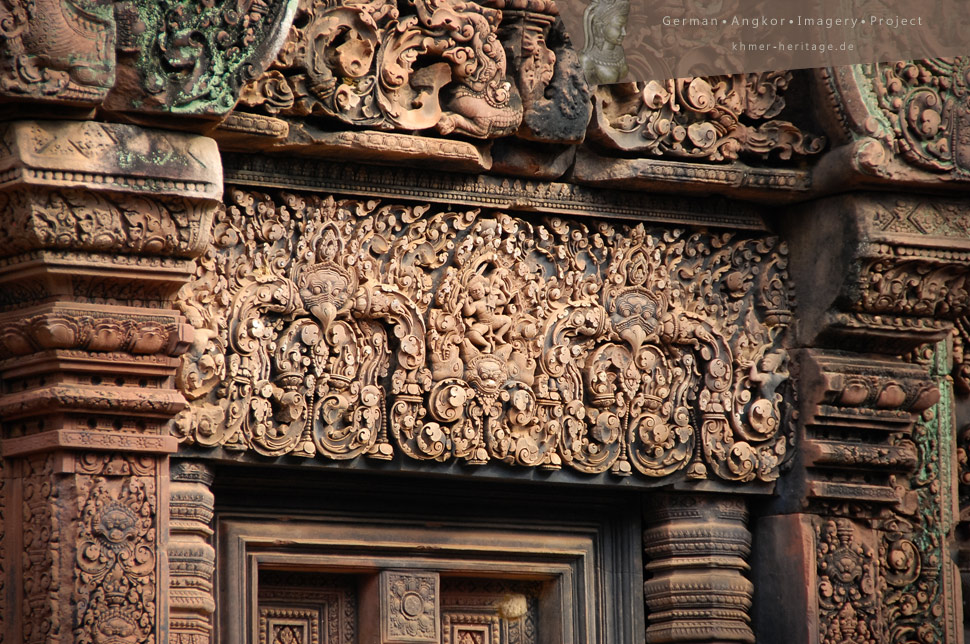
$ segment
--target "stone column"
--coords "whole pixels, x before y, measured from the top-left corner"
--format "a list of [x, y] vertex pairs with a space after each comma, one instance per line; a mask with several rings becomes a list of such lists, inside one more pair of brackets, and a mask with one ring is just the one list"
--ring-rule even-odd
[[4, 521], [5, 633], [7, 642], [167, 642], [168, 609], [168, 455], [177, 449], [167, 422], [186, 405], [174, 382], [177, 357], [194, 341], [191, 326], [173, 306], [176, 293], [194, 271], [194, 258], [205, 248], [212, 214], [221, 194], [221, 166], [215, 143], [204, 137], [94, 122], [17, 121], [0, 129], [0, 410], [5, 477]]
[[211, 469], [203, 463], [194, 461], [176, 461], [170, 467], [170, 523], [168, 553], [170, 577], [170, 644], [208, 644], [212, 636], [212, 615], [215, 609], [213, 581], [215, 566], [215, 551], [210, 543], [213, 532], [211, 525], [214, 511], [214, 497], [210, 489], [213, 479]]
[[751, 534], [747, 527], [748, 512], [744, 498], [696, 494], [665, 494], [650, 496], [645, 511], [644, 547], [647, 576], [644, 588], [648, 625], [645, 639], [650, 644], [724, 642], [755, 642], [748, 615], [752, 605], [753, 586], [744, 574], [749, 568], [747, 561], [751, 547]]

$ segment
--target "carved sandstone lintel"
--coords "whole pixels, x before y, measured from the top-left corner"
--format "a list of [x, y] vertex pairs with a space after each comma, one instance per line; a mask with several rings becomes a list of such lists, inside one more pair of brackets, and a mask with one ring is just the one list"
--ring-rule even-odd
[[662, 644], [682, 642], [754, 642], [749, 613], [752, 603], [753, 586], [743, 573], [750, 569], [747, 560], [750, 553], [751, 535], [746, 525], [748, 513], [744, 500], [717, 496], [664, 494], [650, 497], [645, 508], [644, 552], [648, 577], [644, 585], [648, 622], [646, 637], [647, 644]]
[[214, 250], [201, 264], [197, 279], [181, 293], [180, 308], [196, 329], [196, 340], [183, 360], [178, 386], [193, 403], [177, 422], [178, 437], [200, 446], [337, 460], [402, 457], [422, 461], [501, 462], [526, 468], [571, 469], [590, 474], [773, 481], [786, 454], [784, 391], [788, 377], [785, 337], [789, 315], [785, 249], [769, 237], [602, 225], [593, 231], [581, 223], [552, 219], [538, 225], [501, 213], [451, 212], [420, 205], [340, 200], [299, 193], [262, 194], [235, 189], [213, 229]]

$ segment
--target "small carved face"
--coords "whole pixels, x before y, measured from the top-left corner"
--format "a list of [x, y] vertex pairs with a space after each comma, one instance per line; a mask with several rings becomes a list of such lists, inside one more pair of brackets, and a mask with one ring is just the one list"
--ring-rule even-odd
[[133, 536], [136, 523], [136, 518], [130, 509], [121, 505], [112, 505], [105, 510], [98, 521], [96, 531], [112, 548], [120, 547]]
[[475, 300], [480, 300], [484, 298], [486, 294], [486, 286], [484, 280], [480, 278], [472, 279], [468, 286], [468, 294]]

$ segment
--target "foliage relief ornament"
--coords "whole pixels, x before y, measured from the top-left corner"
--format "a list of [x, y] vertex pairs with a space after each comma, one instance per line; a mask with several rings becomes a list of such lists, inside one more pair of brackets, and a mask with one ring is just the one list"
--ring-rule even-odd
[[[888, 128], [882, 128], [884, 139], [892, 131], [891, 144], [895, 152], [917, 167], [934, 173], [948, 173], [963, 179], [970, 177], [970, 145], [967, 141], [970, 129], [970, 57], [926, 59], [875, 65], [862, 67], [871, 75], [876, 98], [884, 123], [888, 122]], [[873, 123], [873, 129], [880, 130], [877, 125]]]
[[128, 476], [101, 476], [119, 464], [111, 463], [104, 467], [98, 464], [111, 459], [90, 458], [79, 469], [93, 468], [94, 476], [80, 476], [83, 492], [79, 499], [81, 507], [76, 554], [75, 596], [77, 616], [75, 639], [79, 644], [106, 642], [130, 643], [154, 641], [157, 584], [156, 571], [156, 528], [157, 496], [151, 460], [134, 458], [120, 464], [116, 471], [126, 471]]
[[332, 117], [353, 125], [405, 130], [435, 129], [442, 134], [457, 133], [479, 138], [492, 138], [513, 133], [522, 121], [522, 104], [506, 75], [506, 53], [497, 35], [502, 12], [461, 0], [411, 0], [401, 4], [388, 0], [329, 2], [325, 0], [301, 0], [294, 25], [271, 70], [245, 87], [240, 99], [244, 106], [259, 107], [269, 113], [301, 117], [312, 114]]
[[275, 196], [233, 189], [214, 226], [213, 244], [200, 259], [195, 280], [183, 289], [178, 305], [196, 330], [196, 340], [182, 361], [177, 384], [192, 404], [178, 419], [178, 436], [199, 445], [251, 450], [269, 456], [293, 454], [343, 460], [364, 455], [479, 464], [497, 460], [511, 465], [661, 477], [677, 472], [742, 481], [775, 479], [788, 448], [782, 420], [788, 376], [785, 340], [789, 314], [786, 247], [770, 237], [598, 225], [597, 230], [555, 218], [538, 225], [500, 213], [432, 211], [429, 206], [409, 206], [285, 193]]
[[736, 160], [743, 155], [764, 159], [773, 154], [784, 160], [821, 153], [826, 139], [804, 132], [791, 122], [775, 119], [785, 107], [784, 92], [792, 82], [793, 74], [786, 71], [689, 78], [598, 86], [594, 94], [594, 115], [590, 131], [591, 139], [608, 148], [660, 157], [722, 161]]
[[140, 93], [125, 82], [123, 92], [113, 92], [109, 105], [116, 109], [156, 110], [189, 115], [225, 115], [235, 106], [242, 86], [261, 75], [280, 46], [294, 15], [297, 0], [208, 0], [201, 2], [190, 0], [127, 0], [116, 7], [120, 27], [119, 50], [132, 56], [130, 74], [136, 75], [140, 83]]

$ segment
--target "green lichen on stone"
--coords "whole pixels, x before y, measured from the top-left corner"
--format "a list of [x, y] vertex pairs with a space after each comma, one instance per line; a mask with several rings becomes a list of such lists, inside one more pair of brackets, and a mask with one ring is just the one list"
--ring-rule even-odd
[[[954, 444], [952, 383], [947, 376], [950, 370], [948, 351], [945, 341], [936, 346], [930, 366], [930, 374], [940, 389], [940, 401], [925, 411], [914, 427], [912, 439], [918, 453], [918, 467], [909, 480], [909, 491], [916, 494], [917, 506], [915, 516], [899, 516], [888, 522], [881, 550], [886, 607], [891, 641], [895, 644], [933, 644], [950, 641], [955, 634], [954, 607], [947, 604], [955, 590], [955, 570], [949, 554], [948, 541], [954, 526], [953, 502], [954, 488], [952, 483]], [[908, 560], [907, 553], [912, 553], [912, 562]]]
[[133, 46], [137, 52], [136, 68], [143, 82], [143, 90], [153, 99], [142, 104], [178, 114], [216, 116], [228, 113], [234, 106], [242, 86], [262, 73], [273, 59], [287, 33], [297, 5], [297, 0], [135, 0], [129, 4], [137, 14], [138, 28], [133, 35]]

